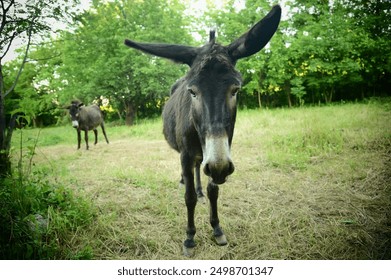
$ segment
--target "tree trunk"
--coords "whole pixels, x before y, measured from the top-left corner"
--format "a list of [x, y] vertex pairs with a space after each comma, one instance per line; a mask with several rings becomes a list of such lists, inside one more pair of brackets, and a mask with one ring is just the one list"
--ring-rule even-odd
[[291, 96], [289, 91], [288, 90], [287, 95], [288, 105], [290, 109], [292, 106]]
[[10, 151], [12, 135], [16, 120], [16, 115], [13, 116], [10, 121], [9, 127], [7, 128], [5, 117], [4, 100], [4, 96], [0, 93], [0, 179], [5, 177], [11, 174], [11, 170]]
[[1, 59], [0, 62], [0, 179], [5, 177], [10, 174], [11, 174], [11, 162], [9, 156], [9, 149], [6, 148], [9, 147], [9, 143], [7, 143], [6, 125], [5, 110], [5, 105], [4, 107], [5, 100], [4, 83], [2, 70]]
[[258, 100], [259, 108], [262, 108], [262, 103], [261, 96], [260, 92], [257, 92]]
[[[19, 69], [16, 77], [11, 87], [7, 90], [5, 89], [4, 80], [1, 57], [0, 58], [0, 178], [3, 178], [11, 174], [11, 167], [10, 152], [11, 142], [13, 131], [15, 127], [17, 115], [12, 116], [8, 126], [8, 128], [6, 123], [5, 106], [5, 97], [13, 91], [23, 70], [25, 63], [26, 63], [31, 41], [32, 30], [33, 26], [31, 24], [27, 31], [28, 38], [27, 45], [22, 63]], [[9, 43], [10, 45], [13, 39], [13, 37]]]
[[133, 125], [135, 116], [136, 116], [136, 110], [134, 105], [130, 102], [126, 102], [125, 105], [126, 115], [125, 119], [125, 123], [128, 127], [129, 126]]
[[291, 90], [289, 81], [285, 81], [284, 85], [284, 89], [287, 95], [288, 106], [291, 108], [292, 106], [291, 96], [290, 92]]
[[333, 94], [334, 90], [332, 87], [329, 94], [326, 90], [325, 95], [325, 100], [326, 104], [328, 104], [332, 102]]
[[117, 112], [118, 117], [121, 122], [122, 122], [122, 116], [120, 111], [118, 110], [116, 110]]

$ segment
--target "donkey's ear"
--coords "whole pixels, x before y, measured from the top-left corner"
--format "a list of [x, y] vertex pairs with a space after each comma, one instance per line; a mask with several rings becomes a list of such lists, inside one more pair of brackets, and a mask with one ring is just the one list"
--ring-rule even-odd
[[194, 60], [197, 55], [197, 50], [198, 48], [187, 46], [171, 44], [162, 44], [140, 43], [136, 42], [126, 39], [125, 41], [125, 45], [142, 51], [146, 53], [165, 58], [173, 60], [176, 62], [187, 64], [191, 66]]
[[274, 34], [279, 24], [281, 16], [281, 8], [278, 4], [272, 8], [272, 9], [267, 15], [250, 29], [250, 30], [228, 46], [228, 51], [232, 58], [235, 60], [245, 57], [247, 57], [260, 51], [268, 42]]
[[84, 102], [83, 104], [82, 102], [78, 104], [78, 106], [79, 108], [83, 106], [84, 106]]

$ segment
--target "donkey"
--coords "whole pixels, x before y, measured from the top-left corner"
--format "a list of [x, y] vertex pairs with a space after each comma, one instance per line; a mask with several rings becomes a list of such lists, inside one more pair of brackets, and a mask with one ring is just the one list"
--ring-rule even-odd
[[80, 149], [81, 139], [81, 131], [83, 130], [85, 134], [86, 149], [89, 150], [88, 137], [88, 131], [93, 129], [95, 136], [95, 146], [97, 143], [97, 133], [98, 133], [96, 128], [100, 125], [103, 133], [106, 140], [107, 144], [109, 143], [106, 133], [104, 125], [103, 115], [100, 109], [97, 105], [84, 106], [84, 104], [78, 101], [72, 101], [70, 105], [65, 109], [69, 109], [69, 113], [72, 121], [72, 126], [77, 129], [78, 143], [78, 149]]
[[[241, 87], [242, 81], [241, 74], [234, 68], [237, 60], [254, 54], [261, 50], [269, 41], [277, 29], [281, 16], [281, 7], [277, 4], [265, 17], [252, 27], [249, 31], [227, 46], [223, 46], [215, 42], [215, 32], [211, 30], [209, 43], [201, 47], [195, 47], [171, 44], [140, 43], [126, 39], [125, 44], [130, 47], [152, 55], [170, 59], [190, 66], [188, 73], [173, 85], [169, 99], [166, 103], [163, 112], [163, 131], [165, 138], [170, 146], [180, 153], [182, 172], [182, 181], [185, 185], [185, 201], [187, 208], [187, 237], [184, 242], [183, 251], [186, 256], [190, 256], [194, 253], [196, 228], [194, 222], [194, 214], [197, 198], [203, 196], [200, 180], [200, 169], [202, 164], [203, 171], [209, 178], [207, 189], [207, 193], [210, 203], [210, 222], [216, 242], [220, 245], [227, 245], [227, 240], [219, 222], [217, 204], [219, 185], [225, 183], [228, 176], [234, 172], [234, 166], [230, 153], [236, 117], [237, 103], [237, 95]], [[196, 174], [196, 191], [194, 181], [194, 170]]]

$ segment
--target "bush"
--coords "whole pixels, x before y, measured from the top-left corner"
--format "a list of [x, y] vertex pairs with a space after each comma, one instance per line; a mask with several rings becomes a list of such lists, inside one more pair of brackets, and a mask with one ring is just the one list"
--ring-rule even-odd
[[0, 240], [0, 259], [48, 259], [81, 258], [91, 258], [91, 252], [84, 253], [81, 257], [80, 252], [71, 253], [67, 244], [69, 240], [77, 231], [91, 223], [93, 219], [94, 213], [92, 206], [85, 200], [74, 195], [72, 191], [59, 184], [57, 185], [51, 183], [46, 179], [44, 174], [36, 173], [22, 179], [8, 178], [2, 180], [2, 186], [0, 190], [0, 225], [1, 229]]
[[[0, 178], [0, 259], [64, 259], [75, 258], [79, 259], [92, 258], [91, 248], [82, 248], [74, 253], [75, 247], [71, 242], [80, 230], [88, 226], [93, 220], [95, 212], [91, 203], [82, 198], [75, 195], [72, 190], [65, 187], [51, 176], [50, 182], [46, 172], [32, 168], [32, 159], [34, 155], [38, 138], [33, 145], [27, 147], [27, 154], [23, 155], [23, 148], [20, 144], [20, 157], [17, 170], [13, 176], [6, 178]], [[23, 168], [23, 161], [27, 162], [27, 168]], [[20, 143], [23, 143], [21, 137]], [[49, 171], [52, 175], [53, 171]]]

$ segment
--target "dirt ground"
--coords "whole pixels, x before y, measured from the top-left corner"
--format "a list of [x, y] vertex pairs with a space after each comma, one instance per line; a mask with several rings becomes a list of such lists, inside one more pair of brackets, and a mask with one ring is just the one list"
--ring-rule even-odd
[[[220, 221], [230, 244], [220, 247], [214, 243], [208, 215], [208, 204], [198, 204], [196, 210], [197, 244], [195, 258], [200, 259], [391, 259], [391, 181], [390, 147], [380, 148], [374, 144], [371, 149], [348, 154], [344, 153], [326, 158], [316, 158], [304, 169], [284, 169], [268, 165], [264, 149], [249, 138], [239, 136], [233, 141], [232, 156], [236, 169], [228, 182], [220, 186], [219, 209]], [[166, 144], [163, 140], [149, 140], [138, 138], [115, 140], [108, 145], [103, 141], [87, 150], [76, 150], [75, 145], [61, 145], [38, 148], [35, 161], [53, 171], [53, 178], [76, 190], [78, 194], [92, 201], [99, 213], [91, 227], [76, 234], [72, 246], [77, 250], [81, 250], [87, 246], [92, 248], [95, 259], [177, 259], [184, 258], [181, 254], [182, 243], [185, 237], [186, 213], [183, 188], [178, 186], [180, 175], [179, 155]]]

